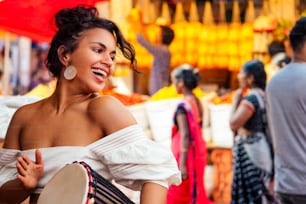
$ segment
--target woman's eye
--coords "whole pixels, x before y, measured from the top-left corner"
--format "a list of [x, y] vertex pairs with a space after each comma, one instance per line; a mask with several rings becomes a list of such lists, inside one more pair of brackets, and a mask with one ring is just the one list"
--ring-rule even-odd
[[97, 53], [101, 53], [102, 51], [102, 49], [100, 48], [93, 48], [93, 51]]

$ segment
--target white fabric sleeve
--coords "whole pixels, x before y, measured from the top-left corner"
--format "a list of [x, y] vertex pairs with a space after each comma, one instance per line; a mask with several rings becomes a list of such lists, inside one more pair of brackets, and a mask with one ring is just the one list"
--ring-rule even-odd
[[166, 182], [162, 185], [167, 187], [172, 184], [177, 185], [181, 183], [181, 175], [178, 169], [177, 163], [170, 149], [148, 139], [143, 130], [139, 125], [133, 125], [116, 132], [89, 146], [90, 150], [97, 155], [108, 168], [110, 173], [117, 182], [134, 190], [140, 190], [144, 182], [164, 181]]
[[[168, 186], [168, 182], [165, 180], [161, 180], [163, 181], [146, 181], [149, 182], [155, 183], [164, 187], [166, 188], [170, 187]], [[144, 183], [146, 183], [145, 181]]]
[[1, 148], [0, 151], [0, 186], [1, 186], [8, 181], [11, 180], [15, 179], [17, 175], [17, 170], [16, 165], [18, 156], [20, 155], [20, 150], [6, 149]]

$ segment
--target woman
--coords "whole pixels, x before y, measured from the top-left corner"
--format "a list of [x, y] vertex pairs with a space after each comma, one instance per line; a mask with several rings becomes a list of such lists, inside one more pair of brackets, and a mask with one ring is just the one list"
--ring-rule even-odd
[[188, 65], [183, 65], [173, 70], [171, 75], [172, 81], [176, 89], [177, 93], [184, 95], [183, 101], [179, 103], [174, 115], [174, 123], [172, 131], [172, 150], [180, 168], [183, 180], [180, 186], [170, 186], [168, 193], [167, 200], [167, 204], [185, 204], [189, 203], [196, 204], [194, 203], [201, 204], [210, 203], [210, 201], [207, 197], [205, 192], [203, 179], [206, 162], [207, 151], [205, 142], [203, 138], [201, 129], [203, 110], [200, 100], [193, 94], [192, 90], [198, 86], [199, 80], [199, 74], [197, 70]]
[[57, 78], [57, 85], [53, 94], [49, 97], [35, 103], [24, 106], [17, 110], [10, 123], [4, 143], [4, 148], [0, 152], [0, 203], [20, 203], [29, 196], [34, 204], [43, 188], [53, 175], [65, 165], [77, 161], [84, 161], [93, 169], [108, 180], [114, 180], [118, 183], [136, 190], [141, 190], [141, 203], [165, 203], [168, 184], [180, 184], [180, 176], [176, 162], [170, 151], [165, 149], [148, 139], [131, 114], [119, 101], [110, 96], [98, 96], [98, 92], [103, 88], [106, 82], [113, 73], [117, 51], [121, 51], [123, 56], [131, 62], [132, 67], [135, 67], [135, 55], [133, 47], [125, 40], [117, 26], [111, 21], [99, 18], [96, 8], [79, 6], [74, 8], [64, 9], [58, 12], [55, 17], [55, 22], [58, 29], [51, 43], [47, 59], [47, 66], [52, 74]]
[[264, 99], [265, 95], [264, 91], [266, 84], [266, 73], [264, 69], [264, 65], [261, 61], [255, 60], [251, 60], [244, 64], [238, 76], [240, 88], [237, 92], [234, 101], [234, 112], [230, 119], [230, 126], [233, 131], [238, 133], [235, 139], [233, 151], [234, 157], [234, 162], [232, 190], [232, 198], [231, 203], [235, 204], [238, 203], [254, 203], [258, 204], [267, 202], [267, 200], [272, 200], [268, 190], [272, 174], [272, 162], [271, 155], [265, 132], [266, 125], [263, 114], [265, 114], [264, 103]]

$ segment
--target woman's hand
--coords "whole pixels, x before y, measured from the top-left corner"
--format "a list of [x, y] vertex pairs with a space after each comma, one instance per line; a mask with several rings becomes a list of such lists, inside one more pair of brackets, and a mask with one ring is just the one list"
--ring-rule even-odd
[[186, 166], [182, 166], [180, 169], [182, 178], [184, 180], [188, 178], [187, 171], [187, 170]]
[[43, 173], [44, 166], [41, 152], [37, 149], [35, 152], [35, 162], [30, 159], [27, 155], [21, 155], [18, 159], [18, 161], [16, 165], [18, 171], [18, 175], [17, 177], [23, 184], [26, 189], [30, 190], [34, 189], [37, 185], [39, 180]]
[[233, 98], [233, 106], [234, 110], [236, 110], [243, 97], [243, 94], [244, 90], [240, 88], [236, 90]]

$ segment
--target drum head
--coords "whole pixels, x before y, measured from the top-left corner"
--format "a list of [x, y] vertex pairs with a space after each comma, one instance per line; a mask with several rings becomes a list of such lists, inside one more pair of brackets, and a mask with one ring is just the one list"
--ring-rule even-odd
[[65, 166], [54, 175], [47, 184], [40, 195], [38, 200], [38, 204], [66, 204], [70, 203], [79, 204], [83, 204], [86, 202], [87, 196], [89, 179], [86, 170], [82, 165], [77, 163], [73, 163]]

